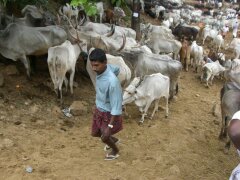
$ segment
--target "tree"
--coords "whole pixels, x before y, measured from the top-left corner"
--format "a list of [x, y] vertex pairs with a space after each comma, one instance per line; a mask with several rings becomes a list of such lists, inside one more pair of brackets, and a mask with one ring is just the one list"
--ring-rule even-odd
[[138, 0], [133, 0], [133, 4], [132, 19], [131, 24], [132, 30], [133, 28], [136, 32], [136, 39], [139, 40], [141, 39], [140, 24], [140, 1]]

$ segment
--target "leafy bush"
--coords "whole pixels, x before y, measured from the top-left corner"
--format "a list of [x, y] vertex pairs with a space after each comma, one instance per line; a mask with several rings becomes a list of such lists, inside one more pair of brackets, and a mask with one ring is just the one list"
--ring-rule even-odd
[[94, 2], [90, 2], [87, 0], [72, 0], [71, 3], [71, 5], [76, 6], [83, 6], [88, 16], [92, 16], [96, 14], [97, 12], [96, 4]]
[[121, 7], [124, 5], [126, 5], [125, 0], [111, 0], [111, 4], [114, 6]]

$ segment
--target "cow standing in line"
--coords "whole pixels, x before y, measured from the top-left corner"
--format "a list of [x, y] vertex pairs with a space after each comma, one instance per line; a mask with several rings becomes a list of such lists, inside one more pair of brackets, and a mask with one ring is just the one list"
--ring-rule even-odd
[[165, 117], [168, 117], [168, 100], [169, 96], [170, 80], [168, 76], [165, 76], [160, 73], [155, 73], [157, 74], [148, 75], [144, 76], [143, 80], [139, 77], [135, 77], [128, 87], [124, 90], [123, 99], [123, 105], [125, 105], [134, 101], [137, 106], [138, 106], [141, 113], [142, 113], [142, 117], [140, 121], [140, 123], [144, 123], [144, 119], [147, 114], [149, 108], [153, 101], [155, 102], [154, 109], [152, 113], [151, 118], [152, 119], [155, 113], [158, 109], [160, 97], [164, 97], [166, 101], [166, 108]]
[[180, 57], [180, 62], [182, 63], [183, 67], [187, 72], [188, 70], [188, 66], [190, 62], [190, 58], [191, 50], [190, 42], [188, 40], [184, 39], [182, 41], [182, 46], [179, 53]]

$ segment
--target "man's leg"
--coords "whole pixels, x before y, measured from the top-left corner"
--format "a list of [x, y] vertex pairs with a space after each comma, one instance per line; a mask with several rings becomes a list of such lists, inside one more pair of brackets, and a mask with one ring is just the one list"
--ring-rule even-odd
[[117, 138], [114, 137], [114, 138], [111, 136], [101, 136], [102, 142], [103, 142], [109, 146], [112, 150], [109, 154], [110, 155], [114, 155], [118, 154], [119, 150], [116, 145], [114, 139], [116, 140]]

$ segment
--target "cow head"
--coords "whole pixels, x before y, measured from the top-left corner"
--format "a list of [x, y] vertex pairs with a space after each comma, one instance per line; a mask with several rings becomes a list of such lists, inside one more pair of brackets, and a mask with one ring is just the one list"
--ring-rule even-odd
[[141, 82], [141, 81], [140, 77], [135, 77], [128, 87], [124, 90], [123, 98], [123, 102], [122, 105], [123, 105], [133, 102], [135, 100], [135, 96], [136, 90], [139, 85]]

